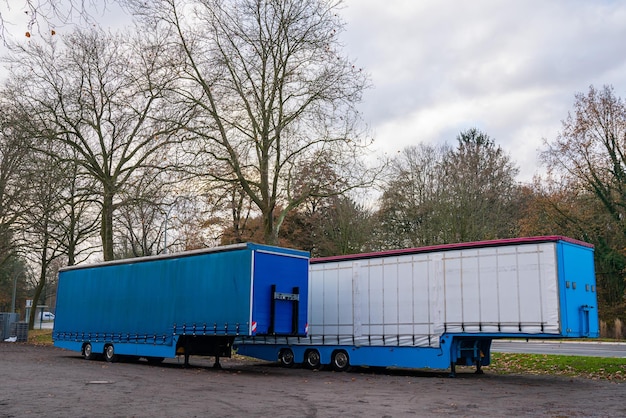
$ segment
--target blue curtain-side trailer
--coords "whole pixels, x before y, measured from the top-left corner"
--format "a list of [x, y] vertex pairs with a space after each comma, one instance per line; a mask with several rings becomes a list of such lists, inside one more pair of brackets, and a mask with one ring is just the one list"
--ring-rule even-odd
[[477, 372], [490, 363], [491, 340], [498, 338], [562, 338], [599, 337], [599, 331], [593, 249], [591, 245], [560, 236], [547, 236], [435, 246], [310, 260], [309, 332], [306, 337], [267, 338], [261, 337], [236, 342], [238, 353], [268, 360], [279, 360], [285, 367], [299, 362], [312, 369], [326, 364], [339, 371], [355, 366], [449, 369], [454, 376], [456, 365], [476, 365]]
[[161, 256], [145, 257], [62, 269], [59, 274], [56, 310], [53, 338], [55, 346], [80, 352], [87, 359], [103, 357], [108, 361], [115, 361], [119, 356], [142, 357], [154, 362], [184, 354], [186, 366], [190, 355], [215, 356], [217, 368], [221, 357], [230, 357], [234, 338], [261, 335], [304, 336], [307, 328], [308, 252], [247, 243]]

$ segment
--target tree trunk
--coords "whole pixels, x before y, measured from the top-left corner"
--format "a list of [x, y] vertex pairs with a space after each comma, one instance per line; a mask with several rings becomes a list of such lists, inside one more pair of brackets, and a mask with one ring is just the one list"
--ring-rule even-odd
[[101, 220], [101, 235], [104, 261], [110, 261], [114, 259], [113, 242], [113, 212], [114, 208], [113, 201], [113, 193], [105, 190], [103, 201]]
[[35, 293], [33, 299], [33, 303], [28, 320], [28, 327], [31, 331], [34, 327], [34, 323], [35, 317], [37, 313], [37, 305], [38, 305], [44, 288], [46, 284], [46, 271], [49, 264], [47, 254], [48, 243], [48, 239], [46, 236], [42, 247], [40, 271], [40, 277], [35, 289]]
[[28, 327], [30, 331], [34, 329], [34, 321], [37, 314], [37, 306], [42, 293], [46, 283], [45, 273], [42, 272], [40, 279], [35, 289], [35, 293], [33, 299], [33, 305], [31, 309], [28, 321], [29, 321]]
[[272, 210], [268, 210], [263, 212], [263, 220], [264, 244], [271, 245], [278, 245], [278, 232], [274, 226], [273, 212]]

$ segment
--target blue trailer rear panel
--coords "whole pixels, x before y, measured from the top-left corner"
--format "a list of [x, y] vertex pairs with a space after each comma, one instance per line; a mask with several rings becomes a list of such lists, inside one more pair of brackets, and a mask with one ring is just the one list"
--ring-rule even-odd
[[156, 359], [184, 354], [187, 359], [191, 354], [229, 356], [233, 338], [238, 336], [271, 335], [305, 335], [307, 323], [308, 253], [299, 251], [254, 244], [239, 244], [165, 256], [137, 258], [88, 266], [80, 266], [63, 269], [59, 274], [55, 323], [53, 338], [56, 346], [82, 352], [87, 358], [103, 354], [107, 360], [114, 360], [119, 354]]

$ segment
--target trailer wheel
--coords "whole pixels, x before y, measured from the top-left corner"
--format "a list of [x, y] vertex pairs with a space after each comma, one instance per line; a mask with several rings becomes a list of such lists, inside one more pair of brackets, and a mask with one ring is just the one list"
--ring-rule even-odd
[[315, 369], [319, 368], [321, 364], [321, 360], [319, 352], [316, 350], [308, 350], [305, 354], [305, 366], [311, 369]]
[[279, 356], [279, 361], [283, 367], [292, 367], [294, 364], [294, 355], [292, 350], [287, 348], [280, 351]]
[[112, 362], [116, 362], [118, 360], [118, 356], [115, 353], [114, 346], [111, 344], [109, 344], [105, 346], [104, 351], [104, 356], [106, 361], [112, 363]]
[[349, 357], [347, 352], [343, 350], [339, 350], [332, 353], [331, 364], [333, 369], [338, 372], [348, 371], [350, 367], [349, 362]]
[[93, 360], [97, 358], [97, 356], [93, 351], [92, 345], [90, 343], [86, 343], [83, 347], [82, 353], [85, 360]]

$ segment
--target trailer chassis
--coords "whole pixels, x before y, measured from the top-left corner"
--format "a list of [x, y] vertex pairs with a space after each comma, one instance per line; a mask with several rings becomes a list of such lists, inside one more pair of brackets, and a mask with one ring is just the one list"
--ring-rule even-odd
[[347, 371], [353, 366], [445, 369], [450, 368], [450, 376], [456, 376], [456, 366], [475, 366], [478, 374], [483, 374], [482, 367], [490, 364], [490, 352], [492, 336], [444, 334], [439, 338], [439, 347], [350, 345], [334, 344], [306, 344], [307, 338], [292, 338], [280, 339], [269, 337], [237, 339], [234, 344], [237, 354], [248, 355], [270, 361], [278, 361], [283, 367], [292, 367], [297, 364], [313, 370], [326, 366], [335, 371]]

